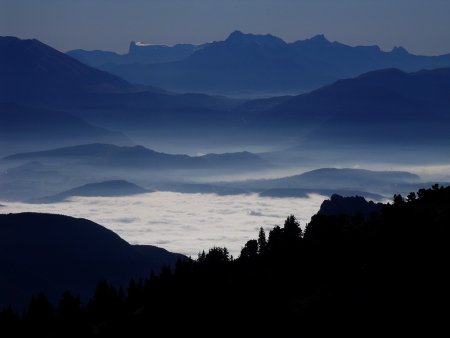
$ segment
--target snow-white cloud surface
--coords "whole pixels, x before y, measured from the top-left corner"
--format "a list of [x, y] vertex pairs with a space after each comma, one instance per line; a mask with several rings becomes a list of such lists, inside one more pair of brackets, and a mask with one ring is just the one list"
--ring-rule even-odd
[[112, 230], [132, 244], [147, 244], [159, 246], [175, 252], [179, 252], [195, 257], [199, 251], [215, 246], [226, 246], [235, 257], [247, 240], [257, 238], [259, 227], [264, 227], [267, 232], [275, 225], [283, 225], [285, 218], [292, 213], [299, 219], [302, 227], [309, 221], [312, 215], [316, 213], [325, 197], [318, 195], [311, 195], [307, 198], [277, 198], [261, 197], [255, 194], [249, 195], [220, 196], [213, 194], [188, 194], [168, 192], [156, 192], [126, 197], [77, 197], [61, 203], [51, 204], [33, 204], [2, 202], [1, 213], [13, 213], [30, 211], [62, 214], [77, 217], [87, 218]]

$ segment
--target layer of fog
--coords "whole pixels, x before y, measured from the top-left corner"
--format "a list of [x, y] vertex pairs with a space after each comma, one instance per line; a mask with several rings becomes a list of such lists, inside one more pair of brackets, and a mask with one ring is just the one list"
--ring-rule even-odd
[[262, 197], [255, 194], [247, 195], [220, 196], [213, 194], [187, 194], [167, 192], [157, 192], [127, 197], [78, 197], [65, 202], [53, 204], [33, 204], [2, 202], [3, 206], [0, 210], [3, 213], [32, 212], [54, 213], [90, 219], [112, 230], [132, 244], [145, 244], [154, 245], [195, 257], [199, 251], [208, 249], [214, 246], [226, 246], [235, 257], [247, 240], [257, 238], [259, 227], [264, 227], [267, 231], [275, 225], [282, 225], [287, 215], [294, 214], [304, 226], [317, 211], [325, 197], [318, 195], [311, 195], [307, 198], [285, 198], [281, 199]]

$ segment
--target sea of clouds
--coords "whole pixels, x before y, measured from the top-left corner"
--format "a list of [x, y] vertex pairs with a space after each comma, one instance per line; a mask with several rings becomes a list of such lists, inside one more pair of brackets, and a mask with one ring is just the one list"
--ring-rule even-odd
[[297, 217], [303, 227], [318, 210], [322, 202], [326, 197], [314, 194], [306, 198], [277, 198], [261, 197], [255, 194], [245, 195], [221, 196], [213, 194], [188, 194], [168, 192], [156, 192], [126, 197], [78, 197], [56, 204], [33, 204], [2, 202], [1, 213], [33, 212], [54, 213], [89, 219], [110, 229], [132, 244], [148, 244], [165, 248], [170, 251], [177, 252], [196, 257], [199, 251], [208, 249], [214, 246], [226, 246], [233, 255], [237, 256], [247, 240], [257, 238], [258, 231], [261, 226], [268, 232], [274, 225], [283, 225], [285, 218], [292, 213]]

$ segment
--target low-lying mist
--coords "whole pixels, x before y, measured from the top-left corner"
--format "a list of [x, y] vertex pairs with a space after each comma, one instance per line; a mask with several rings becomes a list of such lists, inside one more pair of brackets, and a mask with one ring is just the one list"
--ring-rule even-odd
[[293, 214], [299, 219], [303, 228], [327, 197], [313, 194], [306, 198], [278, 198], [261, 197], [255, 194], [226, 196], [211, 194], [187, 194], [168, 192], [156, 192], [128, 197], [77, 197], [64, 202], [52, 204], [34, 204], [1, 202], [4, 206], [0, 209], [1, 213], [36, 212], [54, 213], [90, 219], [112, 230], [130, 243], [155, 245], [172, 251], [195, 256], [202, 250], [206, 250], [213, 246], [226, 246], [232, 255], [237, 256], [247, 240], [256, 238], [260, 226], [268, 230], [275, 225], [282, 225], [288, 215]]

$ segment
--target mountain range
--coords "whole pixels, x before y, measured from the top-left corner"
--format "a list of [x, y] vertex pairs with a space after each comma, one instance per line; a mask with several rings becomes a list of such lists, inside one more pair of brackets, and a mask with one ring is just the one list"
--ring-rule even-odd
[[107, 64], [128, 64], [139, 63], [146, 64], [177, 61], [181, 60], [189, 56], [196, 51], [208, 45], [207, 43], [199, 45], [187, 44], [178, 44], [171, 46], [166, 45], [148, 44], [132, 41], [129, 46], [128, 54], [119, 54], [114, 52], [98, 50], [87, 51], [85, 50], [79, 49], [68, 51], [67, 54], [76, 59], [92, 67], [100, 67]]
[[[257, 194], [264, 197], [284, 198], [307, 197], [311, 194], [319, 194], [325, 196], [331, 196], [335, 194], [345, 197], [362, 196], [371, 200], [382, 201], [390, 198], [396, 193], [408, 194], [411, 190], [415, 190], [432, 185], [435, 182], [425, 182], [420, 176], [404, 171], [379, 171], [363, 169], [343, 168], [319, 168], [296, 175], [270, 179], [255, 179], [228, 181], [212, 181], [208, 183], [178, 182], [160, 183], [152, 187], [156, 190], [163, 191], [171, 191], [185, 193], [214, 193], [220, 195]], [[448, 186], [449, 182], [439, 182], [444, 186]]]
[[[265, 35], [247, 34], [235, 30], [225, 41], [217, 41], [198, 46], [184, 45], [185, 54], [177, 53], [181, 48], [179, 44], [172, 47], [150, 46], [140, 46], [132, 43], [128, 54], [117, 58], [99, 58], [99, 51], [73, 51], [68, 54], [81, 61], [117, 75], [133, 83], [152, 85], [179, 92], [199, 92], [213, 94], [222, 94], [238, 96], [253, 95], [259, 96], [280, 93], [295, 93], [309, 91], [343, 78], [353, 77], [366, 72], [386, 68], [397, 68], [404, 71], [415, 71], [450, 66], [450, 54], [438, 56], [421, 56], [411, 54], [402, 47], [396, 47], [390, 52], [383, 51], [377, 46], [359, 46], [353, 47], [337, 42], [331, 42], [323, 35], [318, 35], [308, 39], [288, 43], [277, 37], [269, 34]], [[164, 58], [160, 50], [174, 50]], [[138, 54], [140, 58], [133, 57]]]
[[41, 160], [45, 159], [52, 162], [57, 162], [71, 163], [79, 165], [106, 166], [117, 168], [143, 168], [190, 169], [195, 168], [202, 169], [250, 169], [254, 170], [270, 167], [268, 163], [257, 155], [247, 152], [243, 152], [219, 154], [208, 154], [200, 156], [176, 155], [157, 152], [142, 146], [119, 146], [108, 144], [88, 144], [69, 147], [60, 148], [44, 151], [14, 154], [6, 157], [2, 160], [8, 161], [27, 160]]
[[[38, 202], [56, 202], [71, 196], [102, 196], [114, 194], [122, 196], [127, 195], [131, 192], [136, 193], [145, 192], [140, 186], [154, 190], [167, 190], [160, 187], [167, 187], [170, 182], [185, 182], [194, 179], [210, 179], [215, 176], [262, 172], [276, 167], [255, 154], [248, 152], [243, 152], [216, 154], [209, 154], [197, 156], [179, 155], [158, 152], [142, 146], [119, 146], [108, 144], [85, 144], [42, 151], [12, 154], [0, 160], [0, 200], [12, 201], [16, 200]], [[124, 181], [134, 182], [137, 186]]]
[[128, 92], [133, 90], [133, 86], [118, 77], [87, 66], [35, 39], [29, 40], [23, 40], [13, 37], [1, 37], [0, 42], [0, 72], [2, 80], [0, 90], [0, 101], [21, 103], [26, 102], [37, 102], [46, 103], [78, 100], [90, 93], [113, 92]]
[[[82, 64], [69, 56], [59, 52], [35, 40], [22, 40], [7, 37], [1, 38], [0, 49], [4, 51], [0, 73], [7, 83], [18, 82], [0, 93], [0, 101], [19, 104], [23, 115], [26, 106], [31, 111], [33, 106], [77, 117], [90, 124], [111, 130], [120, 130], [132, 139], [139, 139], [140, 143], [162, 145], [180, 144], [173, 137], [181, 138], [197, 147], [229, 145], [264, 144], [272, 145], [288, 141], [300, 144], [319, 142], [323, 146], [336, 146], [358, 142], [377, 144], [425, 145], [447, 147], [446, 131], [450, 125], [450, 68], [407, 72], [396, 69], [386, 69], [369, 72], [350, 79], [340, 80], [311, 92], [294, 96], [285, 96], [245, 101], [201, 94], [176, 94], [159, 89], [133, 85], [110, 74]], [[216, 65], [222, 65], [228, 74], [233, 74], [235, 68], [223, 65], [228, 58], [228, 49], [243, 48], [248, 45], [258, 49], [269, 48], [273, 53], [280, 48], [289, 50], [294, 47], [273, 36], [249, 35], [235, 32], [226, 41], [208, 44], [187, 58], [200, 58], [198, 65], [203, 67], [211, 58], [202, 54], [212, 50], [224, 59]], [[297, 48], [320, 44], [344, 47], [328, 42], [321, 37], [293, 44]], [[267, 69], [269, 64], [277, 67], [286, 64], [271, 54], [265, 59]], [[240, 74], [245, 73], [245, 66], [236, 61], [237, 68]], [[251, 70], [258, 63], [251, 58], [246, 64]], [[123, 139], [106, 143], [123, 144]], [[360, 50], [365, 48], [347, 47], [351, 50]], [[208, 74], [214, 74], [214, 68], [208, 69]], [[20, 75], [16, 80], [14, 68]], [[446, 60], [442, 57], [429, 60]], [[47, 55], [51, 56], [52, 62], [48, 61]], [[258, 69], [257, 74], [265, 74]], [[28, 85], [20, 86], [20, 81]], [[31, 70], [24, 73], [21, 69]], [[188, 66], [193, 71], [197, 68]]]
[[209, 126], [234, 126], [238, 120], [234, 115], [229, 113], [230, 109], [241, 102], [222, 97], [199, 94], [176, 94], [154, 87], [134, 85], [116, 76], [83, 64], [75, 59], [36, 40], [23, 40], [13, 37], [0, 37], [0, 78], [2, 78], [0, 90], [0, 102], [13, 103], [21, 106], [22, 113], [31, 114], [33, 112], [24, 112], [25, 107], [31, 109], [37, 108], [60, 112], [78, 117], [90, 124], [113, 130], [120, 130], [132, 138], [131, 132], [141, 136], [149, 136], [149, 130], [159, 132], [162, 128], [170, 128], [171, 132]]
[[418, 149], [425, 146], [433, 146], [437, 149], [450, 146], [450, 136], [446, 131], [450, 126], [450, 68], [442, 68], [408, 73], [395, 69], [388, 69], [370, 72], [351, 79], [340, 80], [332, 84], [308, 93], [295, 96], [252, 101], [247, 102], [240, 106], [245, 116], [245, 120], [248, 125], [266, 130], [283, 130], [283, 132], [295, 135], [304, 143], [322, 142], [323, 146], [330, 147], [360, 144], [369, 145], [414, 146]]
[[[407, 72], [392, 68], [373, 71], [352, 78], [340, 80], [311, 92], [293, 96], [279, 96], [266, 99], [240, 100], [202, 94], [177, 94], [153, 87], [134, 85], [115, 76], [88, 66], [35, 40], [22, 40], [5, 36], [0, 44], [2, 59], [0, 74], [9, 87], [0, 92], [2, 119], [15, 119], [3, 134], [3, 149], [11, 149], [2, 156], [18, 152], [25, 152], [95, 142], [123, 145], [138, 143], [173, 153], [210, 153], [218, 149], [267, 148], [296, 147], [302, 149], [306, 158], [316, 158], [319, 149], [339, 154], [357, 147], [350, 157], [367, 156], [368, 152], [361, 152], [361, 144], [372, 153], [397, 159], [417, 157], [403, 150], [413, 147], [434, 162], [440, 158], [448, 158], [450, 115], [450, 68]], [[259, 50], [267, 48], [271, 51], [264, 62], [275, 67], [282, 66], [285, 62], [277, 58], [275, 51], [281, 48], [289, 54], [294, 47], [273, 36], [250, 35], [236, 32], [225, 41], [206, 45], [178, 63], [200, 57], [199, 67], [209, 62], [210, 56], [202, 54], [213, 51], [224, 60], [217, 63], [231, 75], [238, 68], [241, 75], [245, 72], [245, 65], [254, 70], [257, 64], [253, 57], [243, 64], [237, 61], [236, 68], [225, 66], [228, 56], [229, 48], [239, 50], [248, 45]], [[41, 127], [42, 140], [49, 138], [48, 142], [41, 146], [31, 138], [25, 145], [18, 147], [19, 142], [8, 141], [21, 134], [21, 129], [31, 130], [30, 135], [37, 135]], [[347, 49], [320, 37], [292, 45], [306, 49], [319, 43]], [[43, 125], [36, 123], [36, 132], [25, 123], [32, 120], [36, 112], [44, 116]], [[386, 145], [397, 152], [394, 157], [384, 151]], [[424, 60], [446, 60], [442, 57]], [[351, 51], [365, 48], [348, 47]], [[319, 166], [328, 166], [334, 163], [323, 163]], [[212, 67], [207, 73], [215, 74]], [[70, 137], [64, 137], [65, 130]]]
[[430, 184], [421, 182], [420, 177], [412, 173], [401, 171], [378, 171], [362, 169], [342, 168], [321, 168], [296, 175], [273, 179], [268, 179], [252, 180], [223, 183], [223, 185], [230, 187], [240, 188], [250, 192], [257, 192], [263, 196], [278, 197], [303, 197], [309, 194], [314, 193], [330, 196], [334, 194], [338, 194], [342, 196], [350, 196], [359, 195], [370, 199], [381, 200], [383, 196], [390, 197], [395, 192], [402, 192], [421, 186], [426, 186]]

